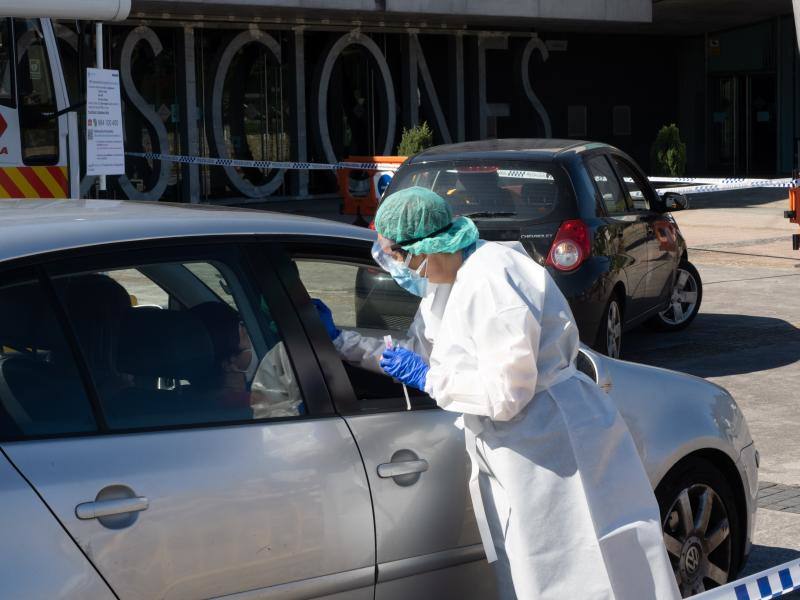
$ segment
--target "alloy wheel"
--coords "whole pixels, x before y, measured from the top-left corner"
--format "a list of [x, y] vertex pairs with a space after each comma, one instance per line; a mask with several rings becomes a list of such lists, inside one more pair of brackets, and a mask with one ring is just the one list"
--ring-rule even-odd
[[696, 484], [680, 491], [667, 512], [663, 525], [664, 539], [682, 597], [687, 597], [727, 583], [731, 567], [731, 535], [727, 509], [719, 496], [709, 485]]
[[612, 299], [609, 303], [607, 313], [606, 338], [607, 336], [607, 355], [612, 358], [619, 358], [621, 349], [622, 328], [621, 317], [621, 313], [618, 302]]
[[661, 312], [660, 316], [664, 321], [670, 325], [680, 325], [689, 319], [693, 314], [696, 308], [698, 300], [698, 284], [692, 273], [680, 266], [677, 270], [677, 277], [667, 309]]

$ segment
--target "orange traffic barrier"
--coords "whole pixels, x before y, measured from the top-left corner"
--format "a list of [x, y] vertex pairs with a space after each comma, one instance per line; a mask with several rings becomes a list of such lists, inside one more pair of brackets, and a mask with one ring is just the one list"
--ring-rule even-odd
[[[371, 216], [375, 214], [380, 196], [384, 190], [378, 187], [384, 187], [394, 172], [375, 169], [364, 170], [343, 168], [337, 171], [337, 175], [340, 192], [343, 198], [343, 204], [342, 213], [363, 216]], [[407, 157], [401, 156], [348, 156], [343, 162], [377, 163], [398, 166], [404, 162]], [[388, 176], [381, 178], [384, 173]]]

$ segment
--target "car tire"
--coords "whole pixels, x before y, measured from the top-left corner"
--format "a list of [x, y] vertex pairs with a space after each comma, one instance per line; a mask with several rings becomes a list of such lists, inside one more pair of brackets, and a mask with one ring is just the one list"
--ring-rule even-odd
[[608, 301], [603, 312], [594, 347], [599, 352], [612, 358], [619, 358], [621, 353], [623, 321], [623, 312], [619, 294], [615, 291], [611, 296]]
[[688, 327], [698, 314], [702, 300], [703, 291], [701, 278], [696, 268], [689, 261], [683, 261], [678, 265], [676, 280], [672, 290], [668, 307], [647, 321], [647, 325], [656, 330], [663, 331], [678, 331]]
[[708, 460], [694, 456], [680, 463], [667, 474], [656, 489], [665, 544], [683, 598], [734, 580], [738, 570], [742, 535], [739, 516], [733, 491], [725, 476]]

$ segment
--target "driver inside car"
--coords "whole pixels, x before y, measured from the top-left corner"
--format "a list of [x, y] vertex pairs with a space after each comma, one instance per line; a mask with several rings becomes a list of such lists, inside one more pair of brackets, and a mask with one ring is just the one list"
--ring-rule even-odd
[[233, 308], [222, 302], [207, 302], [191, 308], [190, 312], [199, 318], [210, 335], [214, 349], [216, 368], [207, 375], [203, 384], [221, 397], [224, 406], [250, 409], [254, 418], [272, 418], [298, 416], [305, 413], [305, 406], [283, 342], [278, 340], [259, 362], [246, 328], [239, 315]]

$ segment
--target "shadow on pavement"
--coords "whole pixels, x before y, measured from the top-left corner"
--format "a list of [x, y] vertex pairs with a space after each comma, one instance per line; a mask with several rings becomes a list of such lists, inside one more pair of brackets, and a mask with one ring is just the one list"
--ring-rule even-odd
[[748, 373], [767, 370], [791, 364], [800, 360], [800, 330], [790, 323], [781, 319], [759, 316], [705, 313], [701, 312], [687, 329], [673, 333], [655, 332], [642, 328], [628, 332], [623, 341], [623, 359], [681, 371], [702, 377], [710, 377]]
[[695, 194], [689, 194], [689, 209], [743, 208], [776, 202], [788, 198], [788, 191], [783, 188], [755, 188]]
[[754, 544], [752, 548], [750, 556], [744, 568], [739, 575], [739, 578], [754, 574], [769, 568], [800, 558], [800, 550], [778, 547], [766, 546]]
[[[740, 578], [755, 574], [769, 568], [774, 567], [787, 562], [796, 560], [800, 558], [800, 551], [786, 548], [766, 546], [754, 544], [752, 548], [750, 556], [744, 568], [738, 576]], [[800, 599], [800, 591], [796, 591], [780, 597], [790, 600], [796, 600]]]

